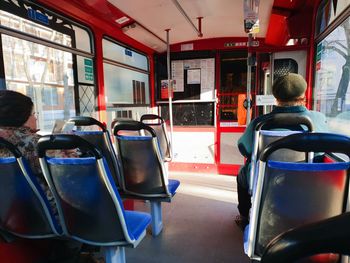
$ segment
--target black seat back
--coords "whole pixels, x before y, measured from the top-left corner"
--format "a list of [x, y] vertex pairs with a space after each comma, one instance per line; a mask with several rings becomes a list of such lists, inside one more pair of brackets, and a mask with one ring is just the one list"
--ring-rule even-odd
[[[255, 131], [259, 131], [268, 130], [268, 131], [275, 130], [300, 131], [298, 132], [307, 131], [311, 132], [315, 130], [314, 129], [312, 121], [308, 116], [297, 113], [280, 113], [272, 115], [267, 119], [259, 123], [256, 127]], [[270, 143], [290, 134], [288, 133], [282, 136], [278, 136], [276, 133], [276, 136], [268, 137], [269, 133], [264, 133], [268, 136], [265, 139], [264, 136], [259, 136], [257, 157], [256, 160], [258, 160], [261, 153]], [[281, 149], [275, 152], [270, 158], [279, 161], [284, 161], [279, 158], [284, 158], [285, 155], [291, 154], [290, 157], [296, 156], [294, 158], [289, 160], [303, 160], [305, 155], [300, 159], [300, 154], [295, 152], [296, 151], [291, 152], [286, 149]]]
[[[138, 121], [121, 121], [115, 123], [113, 131], [115, 138], [116, 147], [120, 160], [120, 165], [122, 168], [122, 182], [123, 190], [130, 193], [141, 196], [166, 197], [171, 196], [167, 188], [168, 180], [167, 175], [161, 155], [156, 133], [152, 128]], [[118, 133], [125, 131], [139, 131], [141, 130], [145, 130], [152, 136], [129, 136], [121, 135]]]
[[[79, 136], [71, 135], [56, 135], [52, 136], [45, 136], [40, 139], [38, 145], [39, 156], [43, 171], [54, 194], [58, 202], [58, 211], [63, 225], [63, 229], [66, 235], [93, 245], [116, 245], [132, 243], [133, 237], [128, 232], [126, 225], [124, 209], [114, 181], [109, 171], [108, 166], [100, 151], [93, 145]], [[48, 158], [45, 151], [55, 149], [72, 149], [78, 148], [89, 151], [94, 157], [78, 158]]]
[[350, 154], [350, 139], [344, 136], [331, 134], [319, 133], [301, 133], [288, 136], [269, 145], [262, 153], [260, 157], [259, 169], [259, 173], [256, 190], [254, 193], [249, 239], [253, 241], [248, 251], [248, 256], [261, 256], [266, 246], [274, 237], [290, 228], [338, 215], [345, 211], [348, 193], [348, 176], [347, 171], [349, 164], [344, 162], [326, 163], [308, 163], [286, 162], [275, 161], [270, 159], [272, 153], [280, 149], [287, 149], [302, 152], [337, 152]]
[[172, 157], [171, 152], [170, 140], [169, 140], [164, 119], [157, 115], [153, 114], [144, 114], [146, 115], [142, 115], [140, 121], [145, 124], [151, 127], [155, 132], [157, 136], [159, 143], [163, 159], [166, 161], [171, 161]]
[[[292, 229], [280, 235], [270, 242], [263, 255], [261, 262], [266, 263], [295, 262], [308, 256], [312, 255], [323, 254], [318, 256], [326, 256], [322, 253], [335, 253], [345, 255], [350, 255], [350, 231], [349, 227], [350, 213], [348, 212], [341, 215]], [[331, 261], [335, 263], [340, 261]]]
[[[253, 188], [256, 172], [257, 162], [262, 151], [271, 143], [275, 141], [293, 133], [301, 132], [306, 131], [314, 131], [313, 125], [311, 120], [308, 116], [302, 115], [299, 113], [277, 113], [262, 121], [256, 125], [254, 133], [254, 137], [253, 150], [251, 160], [250, 180], [249, 184], [251, 193]], [[293, 151], [286, 149], [279, 149], [270, 156], [271, 159], [279, 161], [304, 161], [308, 159], [307, 153]]]
[[98, 126], [100, 130], [91, 131], [93, 130], [85, 131], [74, 131], [74, 134], [78, 135], [86, 140], [91, 143], [101, 151], [106, 161], [114, 179], [116, 182], [118, 188], [120, 188], [120, 174], [116, 155], [111, 140], [110, 135], [104, 124], [95, 119], [91, 117], [81, 116], [77, 116], [69, 119], [68, 122], [74, 123], [75, 126], [79, 127]]

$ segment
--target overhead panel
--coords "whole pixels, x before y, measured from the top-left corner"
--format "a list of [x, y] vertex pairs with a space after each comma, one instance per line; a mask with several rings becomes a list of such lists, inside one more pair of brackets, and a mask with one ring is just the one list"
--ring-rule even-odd
[[[172, 1], [168, 0], [154, 0], [150, 1], [138, 0], [108, 0], [108, 1], [137, 22], [164, 40], [166, 35], [165, 30], [170, 28], [170, 43], [172, 44], [199, 39], [197, 34], [176, 7]], [[190, 1], [178, 0], [179, 3], [193, 23], [198, 26], [198, 17], [203, 17], [202, 22], [202, 28], [203, 38], [236, 37], [246, 37], [243, 25], [243, 1], [221, 0], [219, 4], [213, 0], [194, 0]], [[260, 31], [256, 37], [265, 37], [270, 16], [273, 4], [273, 0], [264, 0], [259, 9]]]

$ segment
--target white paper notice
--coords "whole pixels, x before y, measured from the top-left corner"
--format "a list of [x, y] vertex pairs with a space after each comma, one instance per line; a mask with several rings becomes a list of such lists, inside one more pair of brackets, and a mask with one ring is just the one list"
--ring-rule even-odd
[[259, 106], [276, 105], [276, 100], [274, 96], [272, 95], [256, 95], [256, 105]]
[[210, 100], [214, 99], [215, 71], [215, 61], [214, 57], [209, 59], [201, 59], [200, 61], [201, 75], [201, 94], [200, 99], [203, 100]]
[[172, 61], [171, 70], [172, 68], [172, 79], [175, 80], [176, 84], [173, 88], [174, 88], [173, 91], [176, 92], [184, 92], [184, 64], [182, 60], [180, 61]]
[[200, 84], [201, 82], [201, 70], [199, 69], [188, 69], [187, 72], [187, 84]]

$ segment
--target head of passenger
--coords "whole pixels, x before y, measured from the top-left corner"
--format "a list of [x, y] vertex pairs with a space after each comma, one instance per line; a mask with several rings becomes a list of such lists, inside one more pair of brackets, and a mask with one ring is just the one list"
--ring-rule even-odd
[[36, 129], [36, 119], [34, 111], [34, 105], [30, 97], [24, 95], [18, 92], [13, 91], [9, 90], [0, 90], [0, 127], [22, 127], [22, 126], [30, 128], [34, 130]]
[[277, 101], [278, 106], [305, 106], [305, 95], [307, 84], [305, 80], [301, 75], [293, 73], [289, 73], [285, 75], [277, 78], [274, 82], [272, 88], [272, 92]]

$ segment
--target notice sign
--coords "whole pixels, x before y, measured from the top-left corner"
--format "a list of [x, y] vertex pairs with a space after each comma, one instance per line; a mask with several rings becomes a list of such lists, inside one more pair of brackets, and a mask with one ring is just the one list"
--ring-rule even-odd
[[81, 83], [94, 84], [94, 74], [93, 61], [92, 59], [79, 56], [77, 56], [78, 74], [78, 82]]
[[176, 83], [175, 87], [173, 84], [173, 88], [174, 92], [184, 92], [184, 64], [182, 60], [178, 61], [172, 61], [171, 65], [172, 77], [174, 84]]
[[323, 49], [322, 42], [317, 45], [316, 56], [316, 71], [320, 70], [321, 68], [321, 61]]
[[276, 100], [274, 96], [272, 95], [256, 95], [256, 105], [259, 106], [276, 105]]
[[199, 69], [188, 69], [187, 72], [187, 84], [200, 84], [201, 82], [201, 70]]
[[[169, 97], [168, 80], [161, 80], [161, 99], [168, 99]], [[170, 80], [170, 83], [173, 84], [172, 86], [171, 84], [171, 98], [173, 98], [173, 85], [174, 87], [175, 82], [174, 80]]]
[[93, 64], [92, 59], [84, 58], [84, 64], [85, 76], [85, 80], [89, 81], [93, 81]]

